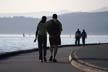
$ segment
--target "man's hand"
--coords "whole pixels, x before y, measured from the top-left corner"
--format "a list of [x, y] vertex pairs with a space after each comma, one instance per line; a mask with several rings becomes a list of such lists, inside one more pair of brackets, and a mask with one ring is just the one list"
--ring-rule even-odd
[[36, 38], [35, 37], [34, 42], [36, 42]]

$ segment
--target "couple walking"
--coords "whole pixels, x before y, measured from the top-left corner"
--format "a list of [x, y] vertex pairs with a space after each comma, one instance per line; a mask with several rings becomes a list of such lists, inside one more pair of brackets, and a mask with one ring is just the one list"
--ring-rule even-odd
[[35, 43], [38, 38], [38, 42], [39, 54], [39, 59], [42, 63], [43, 61], [46, 62], [47, 61], [46, 56], [47, 52], [46, 47], [47, 49], [47, 31], [49, 35], [50, 49], [51, 54], [49, 60], [49, 61], [53, 62], [57, 62], [56, 57], [56, 56], [58, 49], [58, 45], [61, 45], [61, 38], [60, 37], [62, 29], [62, 25], [61, 22], [57, 19], [57, 17], [58, 19], [57, 14], [53, 14], [52, 19], [48, 21], [47, 22], [47, 17], [45, 16], [43, 16], [41, 20], [38, 24], [35, 36], [35, 40], [34, 41]]
[[75, 42], [75, 45], [80, 45], [80, 38], [82, 38], [82, 44], [85, 45], [85, 40], [87, 37], [87, 33], [86, 33], [84, 28], [81, 34], [81, 31], [78, 29], [80, 28], [78, 28], [75, 34], [75, 40], [76, 38]]

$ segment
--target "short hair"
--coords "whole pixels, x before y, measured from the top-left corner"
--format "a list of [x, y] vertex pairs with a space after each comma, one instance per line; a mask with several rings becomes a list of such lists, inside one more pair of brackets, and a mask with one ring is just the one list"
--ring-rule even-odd
[[53, 18], [56, 19], [57, 19], [57, 14], [53, 14]]
[[46, 20], [48, 18], [46, 16], [42, 16], [42, 20]]

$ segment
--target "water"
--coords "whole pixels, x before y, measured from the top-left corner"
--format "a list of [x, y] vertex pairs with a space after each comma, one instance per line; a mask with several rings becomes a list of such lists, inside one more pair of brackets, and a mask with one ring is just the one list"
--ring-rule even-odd
[[[4, 34], [6, 35], [0, 35], [0, 53], [10, 52], [14, 51], [23, 50], [37, 48], [38, 46], [36, 41], [36, 43], [32, 42], [34, 41], [34, 37], [36, 36], [32, 35], [25, 35], [25, 37], [22, 36], [24, 35], [8, 35]], [[89, 35], [87, 39], [86, 38], [86, 43], [108, 43], [108, 35]], [[76, 43], [75, 42], [75, 40], [74, 35], [61, 35], [61, 39], [62, 45], [68, 45]], [[49, 39], [47, 45], [49, 46]]]

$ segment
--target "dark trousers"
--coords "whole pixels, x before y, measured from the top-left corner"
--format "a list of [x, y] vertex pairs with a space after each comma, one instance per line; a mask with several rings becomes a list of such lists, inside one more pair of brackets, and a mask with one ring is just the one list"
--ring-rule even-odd
[[85, 38], [82, 38], [82, 42], [84, 46], [85, 44]]
[[80, 45], [80, 38], [76, 38], [75, 43], [75, 45]]
[[46, 48], [47, 44], [47, 36], [39, 35], [38, 36], [38, 42], [39, 54], [39, 59], [41, 59], [42, 61], [43, 57], [46, 57], [47, 49], [46, 51], [47, 46]]

